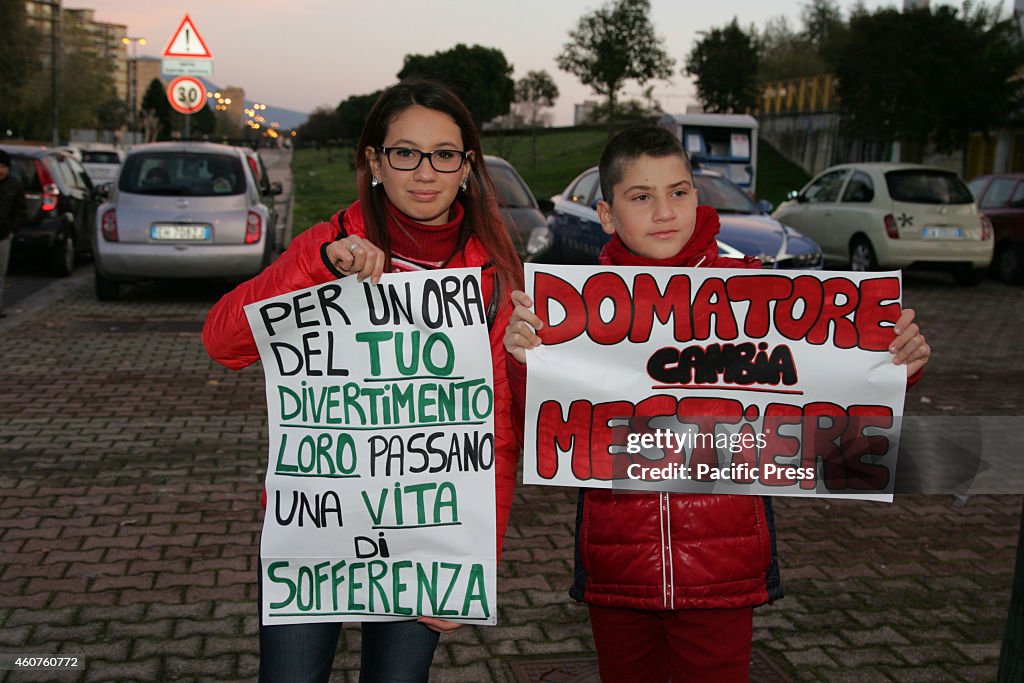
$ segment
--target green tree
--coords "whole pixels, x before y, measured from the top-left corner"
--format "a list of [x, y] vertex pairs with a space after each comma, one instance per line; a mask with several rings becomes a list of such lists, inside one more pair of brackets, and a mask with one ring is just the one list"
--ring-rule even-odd
[[192, 136], [209, 136], [215, 134], [217, 127], [217, 118], [212, 108], [207, 104], [194, 114], [190, 115], [191, 119], [189, 123], [190, 131]]
[[516, 83], [515, 94], [515, 101], [522, 104], [525, 108], [528, 115], [527, 120], [531, 127], [531, 167], [536, 166], [536, 148], [537, 130], [541, 109], [552, 107], [559, 94], [559, 90], [549, 74], [543, 71], [530, 71]]
[[1021, 105], [1020, 83], [1015, 74], [1024, 62], [1013, 19], [999, 20], [996, 13], [983, 6], [971, 11], [969, 5], [962, 17], [954, 7], [943, 6], [904, 12], [884, 8], [872, 13], [856, 13], [851, 17], [848, 38], [836, 53], [835, 72], [839, 80], [838, 92], [847, 131], [855, 137], [887, 141], [905, 141], [918, 148], [930, 142], [944, 152], [961, 147], [971, 132], [992, 130], [1005, 122]]
[[98, 130], [111, 131], [116, 131], [129, 122], [130, 106], [128, 102], [117, 97], [110, 97], [100, 105], [96, 112], [97, 126]]
[[819, 57], [827, 62], [831, 62], [837, 52], [848, 37], [848, 27], [836, 0], [812, 0], [803, 6], [801, 13], [801, 19], [803, 26], [802, 37], [808, 44], [812, 46]]
[[383, 91], [379, 90], [369, 94], [351, 96], [339, 103], [337, 110], [339, 133], [338, 137], [355, 142], [359, 137], [370, 110]]
[[25, 3], [17, 0], [0, 0], [0, 71], [4, 94], [0, 99], [0, 138], [4, 137], [8, 128], [15, 134], [23, 136], [24, 132], [21, 127], [23, 118], [24, 87], [34, 80], [39, 80], [41, 65], [36, 57], [35, 48], [43, 38], [26, 23]]
[[313, 109], [306, 122], [298, 128], [297, 134], [303, 142], [308, 143], [312, 142], [318, 147], [329, 145], [331, 141], [342, 137], [341, 132], [340, 120], [337, 109], [333, 110], [324, 107]]
[[832, 66], [819, 56], [817, 46], [813, 45], [804, 33], [793, 29], [783, 15], [769, 20], [759, 38], [759, 63], [758, 78], [760, 82], [788, 79], [830, 73]]
[[700, 33], [703, 37], [697, 41], [689, 54], [683, 74], [694, 77], [698, 96], [707, 110], [719, 113], [744, 113], [757, 107], [759, 93], [757, 77], [759, 61], [756, 34], [743, 32], [736, 18], [724, 27]]
[[515, 83], [511, 77], [513, 70], [501, 50], [477, 45], [470, 47], [458, 43], [454, 48], [429, 55], [405, 55], [403, 68], [397, 74], [397, 78], [424, 77], [447, 83], [457, 91], [478, 125], [508, 112], [513, 99]]
[[[649, 80], [670, 78], [675, 61], [664, 50], [664, 40], [656, 35], [649, 18], [650, 0], [613, 0], [613, 2], [581, 17], [575, 30], [569, 32], [570, 42], [564, 44], [562, 53], [555, 58], [560, 69], [574, 75], [597, 94], [606, 97], [610, 113], [616, 112], [615, 99], [627, 80], [636, 80], [641, 86]], [[608, 122], [609, 136], [613, 129], [614, 121], [613, 115]]]
[[59, 115], [59, 132], [65, 140], [73, 129], [96, 128], [98, 121], [98, 112], [103, 103], [115, 96], [113, 69], [109, 59], [96, 52], [90, 36], [79, 26], [69, 26], [63, 30], [62, 63], [58, 73]]
[[[98, 55], [87, 34], [79, 27], [73, 25], [65, 28], [62, 34], [57, 64], [58, 135], [66, 139], [72, 129], [97, 127], [99, 107], [114, 95], [113, 75], [110, 61]], [[26, 138], [49, 139], [51, 126], [51, 84], [49, 67], [32, 74], [31, 78], [24, 81], [17, 91], [15, 126]], [[48, 44], [49, 36], [41, 38], [44, 44]]]
[[[758, 39], [760, 60], [758, 77], [761, 82], [820, 75], [830, 73], [836, 55], [848, 38], [849, 29], [835, 0], [812, 0], [802, 6], [801, 15], [802, 27], [799, 31], [792, 29], [783, 15], [769, 20]], [[861, 5], [853, 11], [864, 11]]]

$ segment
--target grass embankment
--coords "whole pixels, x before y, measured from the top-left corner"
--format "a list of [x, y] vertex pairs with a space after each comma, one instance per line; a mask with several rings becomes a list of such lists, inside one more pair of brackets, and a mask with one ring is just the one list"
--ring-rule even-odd
[[[536, 164], [532, 163], [532, 140], [529, 134], [509, 136], [489, 136], [482, 139], [485, 153], [504, 157], [514, 165], [537, 197], [544, 198], [561, 192], [569, 182], [585, 169], [596, 164], [607, 139], [604, 130], [580, 130], [566, 129], [539, 134], [537, 139]], [[353, 152], [352, 148], [308, 149], [295, 150], [293, 165], [293, 181], [295, 190], [294, 229], [296, 233], [328, 217], [357, 198], [354, 175]], [[789, 191], [804, 185], [809, 177], [798, 167], [780, 155], [762, 140], [759, 144], [758, 196], [778, 205]]]
[[776, 206], [786, 199], [787, 194], [793, 190], [799, 190], [810, 180], [810, 176], [799, 166], [783, 156], [763, 139], [759, 139], [758, 145], [757, 199], [766, 199]]
[[295, 150], [292, 165], [294, 202], [293, 211], [293, 235], [301, 232], [318, 222], [325, 220], [342, 208], [346, 207], [357, 198], [353, 166], [353, 153], [351, 149], [325, 149], [305, 148]]

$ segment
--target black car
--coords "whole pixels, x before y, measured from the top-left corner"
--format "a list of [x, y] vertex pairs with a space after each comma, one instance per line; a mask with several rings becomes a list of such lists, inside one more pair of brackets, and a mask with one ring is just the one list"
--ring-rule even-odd
[[525, 262], [533, 260], [536, 255], [546, 251], [549, 245], [545, 238], [550, 234], [546, 227], [545, 213], [553, 209], [553, 203], [547, 199], [538, 201], [524, 180], [509, 162], [499, 157], [487, 155], [484, 158], [488, 172], [495, 186], [498, 204], [520, 258]]
[[67, 276], [73, 271], [76, 259], [91, 253], [91, 232], [97, 208], [105, 196], [105, 191], [93, 185], [81, 163], [63, 151], [42, 147], [4, 145], [0, 147], [10, 155], [12, 172], [19, 177], [25, 190], [25, 223], [15, 232], [12, 247], [12, 257], [27, 257], [44, 264], [56, 275]]

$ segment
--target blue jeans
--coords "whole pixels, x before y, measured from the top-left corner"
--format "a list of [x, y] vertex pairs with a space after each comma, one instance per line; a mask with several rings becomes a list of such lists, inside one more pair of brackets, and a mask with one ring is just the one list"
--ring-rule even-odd
[[[259, 683], [328, 683], [341, 629], [341, 623], [335, 622], [266, 626], [261, 620], [259, 636], [260, 648]], [[418, 683], [427, 681], [431, 663], [440, 635], [415, 620], [394, 622], [363, 622], [360, 673], [360, 683]]]

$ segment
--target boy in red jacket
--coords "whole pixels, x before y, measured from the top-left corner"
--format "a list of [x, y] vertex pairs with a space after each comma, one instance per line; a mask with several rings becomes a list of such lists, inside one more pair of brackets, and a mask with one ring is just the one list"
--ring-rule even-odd
[[[652, 493], [622, 495], [607, 489], [582, 489], [577, 517], [576, 562], [571, 597], [588, 603], [602, 681], [748, 681], [753, 607], [782, 597], [770, 497]], [[689, 161], [679, 141], [665, 129], [648, 127], [623, 130], [610, 141], [599, 162], [603, 200], [596, 206], [604, 231], [612, 236], [598, 258], [601, 265], [759, 268], [757, 260], [719, 257], [717, 248], [718, 216], [712, 208], [699, 205]], [[522, 292], [514, 292], [515, 309], [504, 339], [512, 376], [525, 373], [525, 349], [538, 347], [541, 321], [531, 309], [532, 301]], [[905, 364], [914, 380], [931, 353], [908, 308], [897, 321], [891, 350], [895, 364]]]

